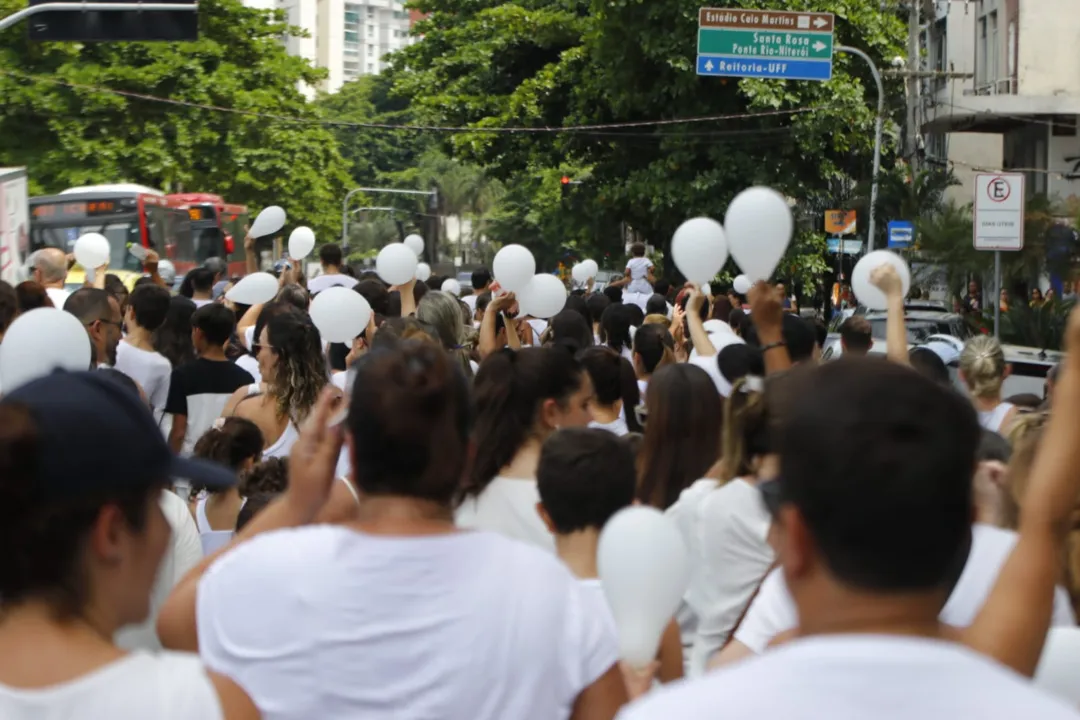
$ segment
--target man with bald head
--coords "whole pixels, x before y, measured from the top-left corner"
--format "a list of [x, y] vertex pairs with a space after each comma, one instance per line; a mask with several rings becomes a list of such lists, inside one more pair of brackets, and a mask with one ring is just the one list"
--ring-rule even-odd
[[44, 287], [55, 308], [63, 308], [70, 292], [64, 289], [68, 268], [67, 256], [61, 249], [50, 247], [38, 250], [32, 253], [28, 261], [28, 265], [31, 271], [31, 279]]

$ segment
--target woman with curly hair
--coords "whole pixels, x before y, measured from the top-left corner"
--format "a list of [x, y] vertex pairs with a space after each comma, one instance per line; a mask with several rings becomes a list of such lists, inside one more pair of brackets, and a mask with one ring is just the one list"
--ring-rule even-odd
[[322, 353], [318, 331], [306, 314], [294, 309], [289, 309], [273, 316], [261, 331], [252, 348], [258, 363], [263, 385], [257, 383], [238, 389], [227, 403], [223, 415], [235, 415], [252, 421], [262, 432], [265, 444], [263, 458], [286, 457], [298, 437], [298, 427], [306, 418], [324, 388], [330, 381], [329, 373]]

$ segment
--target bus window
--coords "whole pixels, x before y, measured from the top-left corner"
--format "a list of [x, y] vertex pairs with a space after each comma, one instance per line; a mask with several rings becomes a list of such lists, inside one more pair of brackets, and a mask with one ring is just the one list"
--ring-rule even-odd
[[167, 233], [166, 226], [166, 208], [159, 206], [147, 204], [145, 207], [148, 236], [150, 248], [158, 252], [160, 256], [165, 256], [166, 237]]
[[186, 263], [193, 263], [194, 252], [190, 221], [186, 211], [171, 208], [165, 211], [168, 220], [167, 229], [167, 242], [170, 249], [167, 256], [175, 262]]

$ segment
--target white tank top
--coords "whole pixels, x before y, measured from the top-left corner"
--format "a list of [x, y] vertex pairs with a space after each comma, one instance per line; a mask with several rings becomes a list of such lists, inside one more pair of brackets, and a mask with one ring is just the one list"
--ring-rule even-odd
[[[264, 448], [262, 455], [264, 459], [273, 458], [287, 458], [292, 447], [299, 438], [299, 433], [294, 423], [290, 419], [285, 429], [276, 441], [268, 447]], [[248, 385], [247, 392], [247, 397], [254, 397], [262, 394], [261, 387], [259, 383]]]
[[212, 554], [229, 543], [235, 534], [233, 530], [213, 530], [207, 518], [205, 508], [208, 497], [202, 497], [196, 502], [195, 515], [196, 526], [199, 532], [204, 556]]
[[984, 429], [997, 433], [1001, 433], [1001, 426], [1009, 412], [1016, 406], [1007, 402], [1002, 402], [992, 410], [986, 411], [981, 411], [978, 413], [979, 423]]
[[223, 720], [224, 716], [217, 693], [197, 655], [161, 651], [157, 653], [135, 652], [74, 680], [44, 688], [27, 689], [10, 687], [0, 684], [0, 717], [4, 720], [64, 720], [82, 717], [106, 718], [113, 720]]

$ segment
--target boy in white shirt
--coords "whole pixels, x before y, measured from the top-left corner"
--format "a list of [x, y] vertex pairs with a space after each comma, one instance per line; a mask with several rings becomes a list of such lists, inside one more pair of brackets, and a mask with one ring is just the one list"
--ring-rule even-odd
[[127, 328], [127, 334], [117, 347], [115, 368], [135, 380], [145, 390], [156, 418], [160, 420], [169, 392], [169, 385], [172, 369], [171, 362], [153, 348], [153, 334], [164, 322], [169, 309], [171, 296], [168, 290], [155, 284], [146, 283], [136, 287], [130, 295], [124, 320]]
[[[569, 428], [554, 433], [544, 442], [537, 470], [537, 487], [541, 501], [536, 505], [540, 517], [555, 537], [556, 553], [583, 585], [594, 592], [593, 597], [612, 637], [617, 641], [617, 629], [598, 576], [597, 551], [600, 532], [608, 520], [620, 510], [634, 503], [636, 483], [635, 460], [629, 444], [609, 431], [595, 428]], [[655, 675], [663, 683], [673, 682], [683, 677], [683, 655], [678, 625], [672, 619], [662, 638]], [[632, 685], [643, 684], [636, 678], [627, 677], [628, 692], [633, 697], [639, 694]], [[644, 689], [652, 678], [645, 678]]]

